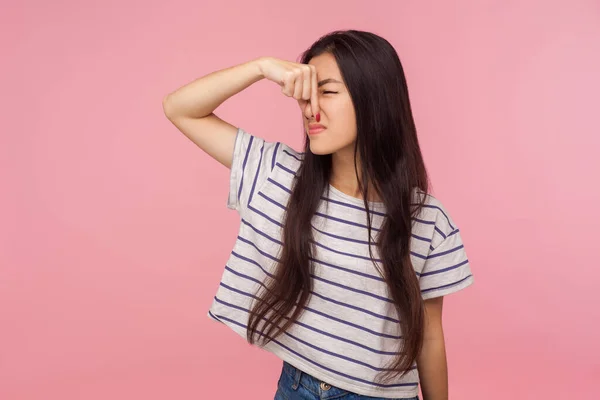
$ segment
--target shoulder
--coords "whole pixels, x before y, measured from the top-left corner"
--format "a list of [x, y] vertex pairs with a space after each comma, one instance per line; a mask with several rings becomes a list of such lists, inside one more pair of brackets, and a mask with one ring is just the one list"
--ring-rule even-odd
[[425, 199], [423, 207], [417, 215], [416, 220], [417, 224], [424, 226], [429, 226], [426, 230], [428, 238], [434, 242], [438, 242], [445, 239], [449, 236], [458, 233], [457, 225], [449, 211], [439, 198], [430, 193], [425, 194], [421, 191], [416, 191], [415, 196], [416, 202], [425, 195]]
[[237, 141], [240, 145], [240, 149], [245, 149], [248, 154], [254, 152], [255, 156], [262, 158], [262, 163], [267, 165], [270, 171], [274, 171], [277, 167], [295, 173], [301, 165], [305, 154], [296, 150], [287, 143], [280, 141], [276, 141], [268, 140], [260, 136], [251, 133], [241, 128], [238, 128]]

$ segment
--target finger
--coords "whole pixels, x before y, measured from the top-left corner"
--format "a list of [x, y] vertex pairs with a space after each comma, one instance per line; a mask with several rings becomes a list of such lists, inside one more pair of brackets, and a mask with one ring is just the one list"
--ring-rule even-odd
[[302, 99], [305, 100], [309, 100], [311, 95], [311, 75], [312, 75], [310, 67], [306, 64], [303, 68], [303, 86]]
[[307, 100], [299, 99], [301, 100], [297, 100], [299, 106], [301, 110], [304, 110], [307, 102]]
[[287, 96], [290, 97], [293, 95], [294, 89], [294, 76], [292, 71], [286, 71], [284, 75], [284, 84], [282, 88], [282, 92]]
[[299, 99], [301, 99], [303, 91], [303, 75], [302, 71], [297, 71], [295, 75], [295, 80], [293, 97], [298, 100]]
[[319, 111], [318, 98], [317, 75], [316, 68], [313, 66], [311, 66], [311, 99], [310, 97], [311, 103], [311, 109], [314, 116], [316, 116]]

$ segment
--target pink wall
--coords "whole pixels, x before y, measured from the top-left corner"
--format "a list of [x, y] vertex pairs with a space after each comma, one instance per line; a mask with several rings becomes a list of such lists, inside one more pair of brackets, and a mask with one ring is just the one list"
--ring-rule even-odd
[[[597, 249], [600, 226], [600, 138], [600, 3], [596, 1], [483, 1], [289, 2], [171, 2], [109, 1], [92, 5], [77, 1], [47, 2], [29, 0], [2, 6], [0, 43], [3, 50], [0, 105], [1, 124], [0, 177], [3, 186], [0, 239], [0, 400], [273, 398], [281, 362], [269, 354], [251, 347], [224, 327], [205, 316], [237, 233], [238, 215], [226, 208], [228, 171], [202, 153], [164, 118], [161, 103], [164, 94], [204, 74], [266, 54], [292, 60], [318, 36], [334, 29], [358, 28], [373, 31], [391, 40], [404, 62], [423, 148], [437, 194], [460, 225], [476, 278], [476, 285], [446, 300], [445, 317], [452, 399], [491, 399], [594, 398], [600, 376], [598, 329], [600, 313], [596, 296], [600, 276]], [[222, 118], [270, 140], [283, 140], [299, 149], [300, 114], [294, 101], [283, 96], [275, 84], [263, 80], [216, 110]]]

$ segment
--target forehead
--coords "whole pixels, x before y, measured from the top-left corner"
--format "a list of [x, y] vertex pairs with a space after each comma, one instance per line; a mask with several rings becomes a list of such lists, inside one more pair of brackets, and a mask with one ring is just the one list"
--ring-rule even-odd
[[324, 53], [320, 55], [312, 58], [309, 62], [310, 65], [315, 65], [317, 72], [317, 77], [320, 81], [320, 79], [326, 79], [331, 78], [336, 79], [341, 81], [341, 75], [334, 56], [329, 53]]

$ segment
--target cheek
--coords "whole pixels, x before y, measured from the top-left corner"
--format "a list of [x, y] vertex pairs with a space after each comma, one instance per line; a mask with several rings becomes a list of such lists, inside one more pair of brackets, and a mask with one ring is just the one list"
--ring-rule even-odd
[[336, 136], [340, 141], [346, 142], [355, 140], [356, 136], [356, 121], [354, 109], [350, 101], [349, 102], [341, 105], [337, 109], [334, 117], [335, 121], [333, 123]]
[[329, 122], [328, 127], [333, 127], [337, 130], [340, 129], [346, 131], [350, 130], [348, 128], [356, 125], [356, 121], [355, 114], [352, 102], [348, 99], [336, 99], [336, 101], [327, 102], [323, 104], [322, 108], [326, 114], [328, 122]]

